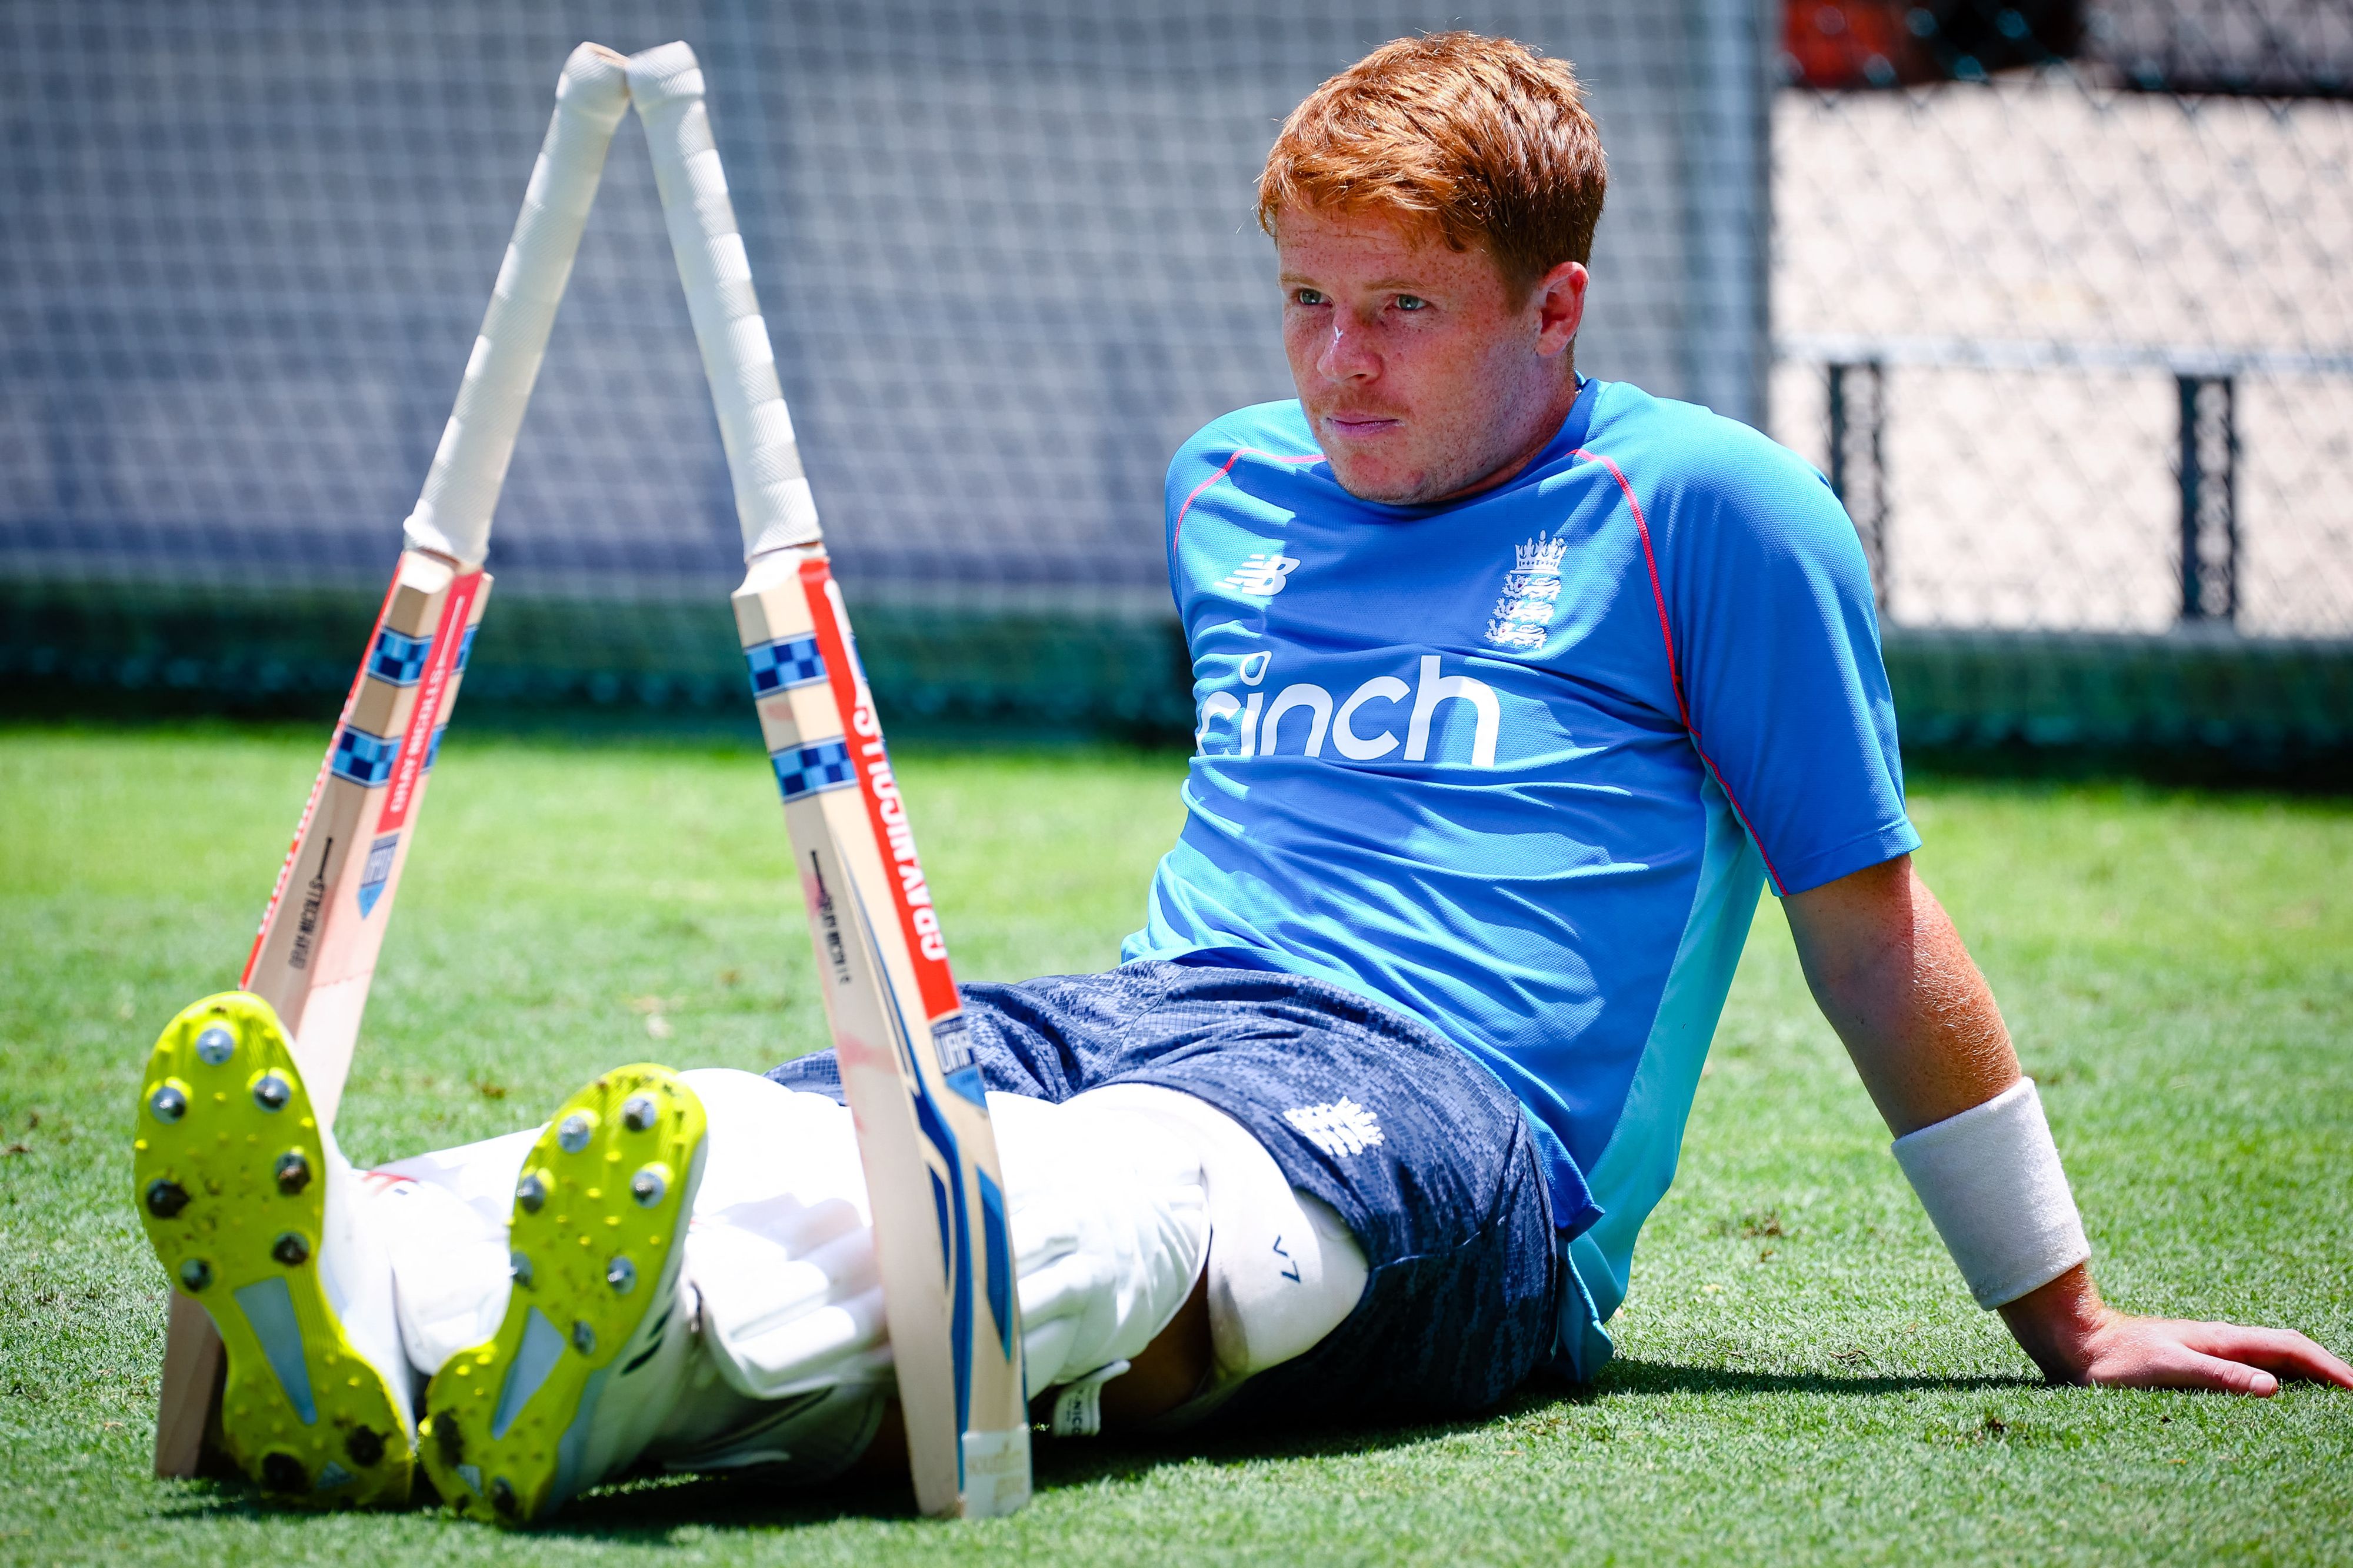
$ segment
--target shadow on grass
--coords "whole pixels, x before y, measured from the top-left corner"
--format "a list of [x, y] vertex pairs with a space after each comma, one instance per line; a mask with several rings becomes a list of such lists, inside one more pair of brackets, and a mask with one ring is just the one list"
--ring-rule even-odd
[[[2031, 1376], [1781, 1373], [1622, 1360], [1613, 1363], [1596, 1385], [1542, 1381], [1524, 1388], [1493, 1410], [1474, 1417], [1382, 1426], [1287, 1427], [1282, 1430], [1226, 1430], [1160, 1438], [1110, 1438], [1082, 1443], [1039, 1442], [1034, 1448], [1036, 1489], [1041, 1499], [1061, 1490], [1141, 1480], [1160, 1468], [1199, 1462], [1216, 1465], [1366, 1455], [1487, 1430], [1504, 1420], [1566, 1404], [1588, 1406], [1628, 1396], [1703, 1392], [1766, 1397], [1792, 1395], [1890, 1396], [1910, 1392], [2017, 1391], [2044, 1386]], [[915, 1516], [904, 1480], [841, 1483], [816, 1491], [786, 1488], [752, 1472], [738, 1476], [645, 1479], [584, 1497], [534, 1533], [617, 1539], [655, 1539], [678, 1527], [778, 1529], [851, 1519], [913, 1520]]]
[[[905, 1479], [847, 1479], [818, 1487], [786, 1484], [769, 1472], [753, 1469], [728, 1474], [636, 1477], [575, 1499], [559, 1515], [523, 1532], [533, 1538], [579, 1538], [656, 1545], [682, 1527], [746, 1532], [776, 1531], [849, 1521], [917, 1522], [912, 1491]], [[1036, 1493], [1043, 1499], [1060, 1491], [1141, 1480], [1159, 1468], [1197, 1462], [1229, 1463], [1359, 1455], [1478, 1430], [1501, 1411], [1474, 1419], [1388, 1427], [1326, 1427], [1071, 1442], [1038, 1441], [1033, 1447]], [[317, 1515], [276, 1505], [258, 1488], [226, 1475], [195, 1482], [158, 1508], [160, 1517], [175, 1521], [234, 1519], [301, 1522]], [[416, 1513], [430, 1512], [438, 1506], [427, 1489]]]
[[[787, 1528], [852, 1518], [882, 1521], [916, 1519], [912, 1494], [905, 1481], [836, 1482], [821, 1489], [789, 1488], [755, 1470], [723, 1476], [643, 1476], [598, 1489], [570, 1502], [557, 1517], [519, 1533], [531, 1537], [584, 1537], [653, 1543], [684, 1526], [742, 1531]], [[154, 1510], [157, 1518], [174, 1522], [239, 1521], [301, 1526], [320, 1517], [311, 1510], [287, 1506], [240, 1478], [206, 1479], [182, 1485]], [[429, 1489], [422, 1486], [407, 1515], [456, 1527], [461, 1521], [445, 1512]]]
[[[1912, 1392], [2018, 1391], [2045, 1386], [2030, 1376], [1783, 1373], [1619, 1359], [1591, 1385], [1539, 1380], [1480, 1416], [1384, 1426], [1311, 1426], [1268, 1430], [1225, 1430], [1155, 1438], [1110, 1438], [1082, 1443], [1039, 1442], [1033, 1449], [1037, 1494], [1142, 1480], [1160, 1468], [1200, 1462], [1212, 1465], [1360, 1456], [1486, 1430], [1504, 1421], [1566, 1405], [1590, 1407], [1624, 1397], [1693, 1393], [1773, 1397], [1788, 1395], [1884, 1396]], [[785, 1484], [769, 1472], [751, 1470], [724, 1475], [642, 1476], [591, 1492], [526, 1533], [537, 1538], [578, 1538], [656, 1544], [681, 1528], [748, 1531], [777, 1531], [848, 1521], [913, 1521], [918, 1519], [904, 1479], [849, 1479], [814, 1488]], [[270, 1504], [259, 1489], [225, 1478], [183, 1494], [160, 1511], [172, 1518], [308, 1518]]]
[[1589, 1403], [1620, 1395], [1688, 1393], [1725, 1393], [1758, 1395], [1805, 1394], [1873, 1396], [1905, 1393], [2039, 1389], [2047, 1385], [2042, 1378], [2025, 1375], [1978, 1375], [1777, 1373], [1713, 1366], [1693, 1366], [1621, 1359], [1612, 1360], [1595, 1384], [1583, 1386], [1555, 1385], [1547, 1402], [1567, 1398], [1577, 1403]]
[[[533, 1534], [621, 1540], [659, 1538], [684, 1525], [718, 1529], [778, 1529], [849, 1520], [913, 1521], [917, 1518], [906, 1479], [846, 1480], [818, 1489], [786, 1486], [754, 1470], [731, 1476], [643, 1478], [578, 1499]], [[1357, 1455], [1418, 1444], [1443, 1435], [1478, 1430], [1489, 1417], [1457, 1422], [1377, 1428], [1351, 1427], [1103, 1439], [1083, 1442], [1038, 1441], [1033, 1447], [1034, 1487], [1040, 1499], [1062, 1491], [1142, 1480], [1160, 1468], [1200, 1462], [1214, 1464]]]

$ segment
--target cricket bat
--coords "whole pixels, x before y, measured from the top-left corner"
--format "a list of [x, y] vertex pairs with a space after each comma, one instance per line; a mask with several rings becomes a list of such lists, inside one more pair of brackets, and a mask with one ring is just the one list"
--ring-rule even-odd
[[709, 122], [701, 68], [690, 46], [675, 42], [630, 57], [630, 93], [646, 129], [668, 226], [718, 414], [745, 547], [748, 574], [732, 599], [764, 736], [782, 795], [827, 1012], [871, 1202], [884, 1304], [918, 1504], [925, 1514], [983, 1517], [1014, 1512], [1030, 1495], [1029, 1424], [1008, 1208], [981, 1079], [970, 1053], [948, 956], [818, 525]]
[[[494, 509], [613, 134], [628, 106], [627, 58], [617, 52], [584, 42], [565, 64], [554, 111], [459, 394], [416, 509], [405, 523], [404, 550], [239, 982], [276, 1008], [321, 1121], [331, 1123], [345, 1081], [371, 981], [427, 784], [491, 584], [482, 568]], [[180, 1478], [196, 1473], [221, 1371], [221, 1344], [203, 1308], [178, 1289], [171, 1297], [155, 1456], [157, 1475]]]

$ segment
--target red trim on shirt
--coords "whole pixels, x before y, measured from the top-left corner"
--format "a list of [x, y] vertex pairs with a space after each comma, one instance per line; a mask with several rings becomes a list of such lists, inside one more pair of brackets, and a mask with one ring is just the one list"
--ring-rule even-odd
[[1181, 505], [1172, 528], [1169, 546], [1172, 554], [1180, 538], [1185, 517], [1194, 500], [1219, 479], [1226, 477], [1242, 456], [1249, 455], [1262, 456], [1278, 462], [1292, 463], [1310, 463], [1324, 460], [1322, 453], [1286, 457], [1255, 448], [1243, 447], [1236, 450], [1222, 467], [1195, 488]]
[[1662, 632], [1671, 682], [1682, 721], [1696, 752], [1726, 797], [1738, 820], [1757, 846], [1777, 896], [1785, 896], [1785, 888], [1752, 823], [1717, 766], [1706, 753], [1692, 718], [1680, 674], [1671, 625], [1645, 514], [1627, 478], [1613, 460], [1603, 455], [1578, 447], [1571, 455], [1601, 463], [1614, 478], [1629, 506], [1640, 536]]

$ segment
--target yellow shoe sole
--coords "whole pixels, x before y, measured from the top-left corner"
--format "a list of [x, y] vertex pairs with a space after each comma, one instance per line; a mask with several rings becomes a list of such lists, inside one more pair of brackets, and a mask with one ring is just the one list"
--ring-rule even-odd
[[693, 1191], [700, 1179], [707, 1119], [696, 1094], [666, 1068], [640, 1063], [609, 1071], [565, 1101], [533, 1146], [522, 1168], [510, 1226], [514, 1283], [504, 1320], [492, 1340], [451, 1357], [427, 1387], [419, 1441], [426, 1468], [445, 1502], [469, 1517], [515, 1526], [543, 1519], [591, 1479], [580, 1473], [598, 1397], [623, 1354], [649, 1355], [671, 1310]]
[[224, 1342], [227, 1363], [222, 1401], [222, 1437], [239, 1469], [280, 1500], [312, 1507], [403, 1506], [410, 1495], [415, 1451], [385, 1374], [353, 1348], [328, 1299], [317, 1265], [324, 1222], [326, 1166], [318, 1120], [273, 1009], [257, 995], [227, 992], [188, 1006], [164, 1028], [147, 1063], [134, 1129], [134, 1198], [147, 1236], [174, 1288], [204, 1307]]

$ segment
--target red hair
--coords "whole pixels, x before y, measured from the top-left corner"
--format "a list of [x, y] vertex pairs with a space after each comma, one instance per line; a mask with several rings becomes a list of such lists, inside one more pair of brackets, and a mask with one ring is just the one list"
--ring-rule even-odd
[[1388, 212], [1430, 226], [1458, 252], [1482, 247], [1494, 258], [1508, 289], [1521, 299], [1560, 262], [1588, 262], [1608, 183], [1604, 152], [1572, 67], [1513, 41], [1457, 31], [1392, 41], [1323, 83], [1288, 118], [1269, 153], [1258, 188], [1260, 226], [1273, 236], [1283, 210], [1302, 207], [1336, 213]]

